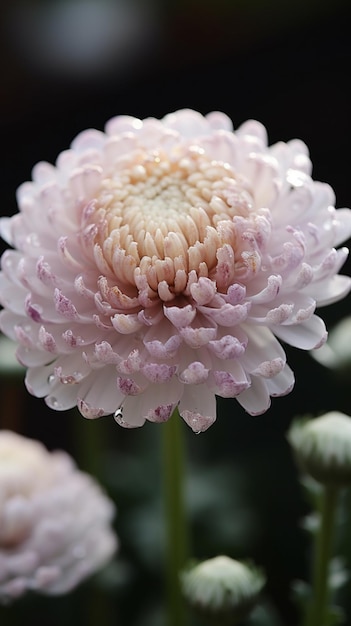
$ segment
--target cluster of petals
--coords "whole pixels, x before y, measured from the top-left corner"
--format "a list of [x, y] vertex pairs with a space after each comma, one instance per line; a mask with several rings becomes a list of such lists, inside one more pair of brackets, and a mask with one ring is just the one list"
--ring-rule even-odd
[[28, 591], [33, 591], [48, 594], [63, 594], [69, 592], [84, 579], [98, 570], [111, 558], [117, 547], [117, 539], [111, 524], [114, 514], [114, 505], [93, 478], [77, 469], [71, 457], [62, 451], [49, 452], [40, 442], [22, 436], [10, 431], [2, 430], [0, 434], [0, 602], [6, 603], [19, 597]]
[[18, 188], [19, 214], [1, 220], [1, 236], [14, 248], [3, 253], [0, 280], [0, 329], [19, 344], [16, 357], [27, 367], [26, 386], [31, 393], [44, 398], [52, 409], [63, 410], [76, 406], [87, 419], [113, 413], [121, 426], [140, 426], [147, 420], [159, 423], [168, 419], [177, 405], [182, 418], [198, 433], [211, 426], [216, 416], [216, 396], [235, 399], [253, 416], [267, 411], [272, 398], [290, 392], [295, 382], [280, 341], [309, 351], [322, 345], [327, 337], [325, 326], [315, 309], [343, 298], [350, 291], [350, 279], [338, 273], [349, 251], [339, 245], [351, 236], [351, 214], [349, 209], [334, 209], [335, 199], [331, 186], [312, 180], [308, 149], [299, 139], [268, 145], [266, 130], [258, 121], [247, 121], [234, 132], [228, 116], [217, 112], [203, 116], [196, 111], [182, 110], [158, 120], [118, 116], [108, 122], [104, 132], [92, 129], [82, 132], [58, 158], [55, 166], [42, 162], [34, 167], [32, 180]]

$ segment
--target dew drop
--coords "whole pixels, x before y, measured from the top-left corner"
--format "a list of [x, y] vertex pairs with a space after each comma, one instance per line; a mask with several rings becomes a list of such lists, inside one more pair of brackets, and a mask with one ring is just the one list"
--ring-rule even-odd
[[77, 383], [81, 380], [83, 376], [79, 372], [75, 371], [70, 375], [69, 375], [61, 377], [61, 382], [66, 385], [78, 384]]
[[115, 420], [119, 425], [124, 426], [125, 424], [125, 422], [123, 418], [123, 411], [122, 406], [115, 411], [115, 412], [113, 416]]
[[194, 416], [191, 420], [191, 423], [189, 424], [191, 427], [195, 435], [198, 435], [202, 432], [201, 427], [199, 430], [199, 426], [201, 426], [201, 424], [199, 424], [200, 421], [198, 416]]
[[56, 397], [52, 396], [48, 396], [46, 399], [46, 402], [49, 407], [55, 410], [60, 410], [62, 409], [62, 405], [59, 402]]
[[28, 244], [34, 247], [39, 247], [40, 245], [40, 243], [38, 235], [35, 233], [31, 233], [27, 235], [26, 240]]
[[56, 378], [55, 374], [50, 374], [48, 377], [47, 381], [50, 385], [54, 382]]

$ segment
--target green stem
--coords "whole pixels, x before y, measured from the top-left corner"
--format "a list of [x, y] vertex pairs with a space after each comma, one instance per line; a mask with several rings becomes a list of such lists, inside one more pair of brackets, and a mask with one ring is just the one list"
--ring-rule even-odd
[[[101, 420], [85, 420], [75, 409], [71, 415], [71, 425], [72, 429], [71, 434], [72, 441], [75, 447], [74, 456], [76, 462], [80, 470], [89, 474], [104, 488], [104, 477], [105, 473], [103, 463], [107, 448], [106, 435], [106, 424]], [[92, 579], [89, 591], [86, 608], [85, 621], [86, 626], [93, 626], [97, 623], [107, 624], [110, 623], [111, 606], [108, 598], [105, 592]]]
[[327, 626], [328, 622], [328, 610], [330, 597], [329, 580], [329, 565], [332, 549], [334, 524], [337, 504], [338, 488], [330, 485], [325, 485], [322, 495], [320, 525], [317, 532], [315, 542], [312, 587], [312, 599], [307, 618], [307, 622], [306, 626]]
[[73, 410], [70, 417], [72, 430], [70, 436], [72, 441], [73, 453], [74, 458], [80, 470], [88, 473], [93, 476], [96, 480], [104, 484], [105, 473], [103, 465], [108, 442], [106, 440], [106, 423], [102, 420], [82, 420], [82, 416], [75, 410]]
[[166, 585], [168, 616], [168, 626], [179, 626], [185, 624], [184, 605], [180, 587], [179, 574], [184, 567], [188, 556], [188, 532], [184, 496], [184, 459], [185, 455], [184, 448], [184, 424], [176, 407], [171, 417], [162, 427], [163, 437], [164, 498], [166, 525]]

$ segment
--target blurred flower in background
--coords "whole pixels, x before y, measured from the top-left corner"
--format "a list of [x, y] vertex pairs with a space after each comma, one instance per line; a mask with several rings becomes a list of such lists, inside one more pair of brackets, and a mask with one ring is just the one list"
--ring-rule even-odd
[[271, 396], [282, 396], [291, 390], [295, 380], [279, 340], [308, 351], [323, 344], [327, 335], [323, 320], [315, 315], [315, 306], [333, 303], [349, 293], [351, 279], [337, 274], [348, 254], [347, 248], [335, 249], [351, 232], [351, 211], [333, 209], [334, 195], [329, 185], [312, 181], [307, 147], [299, 140], [268, 146], [265, 128], [258, 122], [248, 121], [233, 134], [231, 121], [222, 113], [212, 113], [205, 117], [188, 109], [166, 116], [162, 121], [121, 116], [109, 120], [105, 133], [92, 130], [81, 133], [57, 160], [56, 167], [42, 162], [33, 169], [33, 182], [24, 183], [18, 191], [20, 214], [1, 220], [1, 235], [15, 250], [7, 250], [2, 257], [0, 322], [2, 331], [20, 344], [17, 357], [28, 368], [26, 388], [57, 411], [77, 407], [87, 419], [113, 413], [122, 426], [141, 426], [145, 421], [166, 422], [179, 402], [180, 414], [196, 433], [207, 429], [216, 418], [216, 396], [235, 398], [253, 416], [268, 410]]
[[64, 78], [100, 78], [110, 71], [125, 73], [132, 67], [153, 52], [160, 35], [157, 5], [153, 0], [56, 0], [33, 2], [18, 0], [11, 4], [7, 14], [8, 35], [12, 47], [24, 64], [30, 67], [32, 71]]
[[30, 590], [48, 594], [63, 594], [71, 590], [84, 579], [98, 570], [111, 558], [117, 548], [117, 539], [111, 527], [115, 507], [93, 478], [77, 469], [71, 457], [62, 451], [48, 452], [40, 442], [23, 437], [11, 431], [1, 430], [0, 435], [0, 601], [5, 602], [18, 597]]

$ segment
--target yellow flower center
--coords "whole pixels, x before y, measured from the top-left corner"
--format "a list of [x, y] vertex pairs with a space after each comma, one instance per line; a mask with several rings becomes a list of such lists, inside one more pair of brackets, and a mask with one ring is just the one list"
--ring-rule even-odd
[[160, 153], [138, 153], [131, 164], [103, 182], [97, 205], [90, 219], [98, 228], [94, 241], [98, 246], [106, 263], [114, 274], [118, 284], [135, 284], [141, 275], [146, 277], [151, 293], [159, 293], [159, 284], [166, 282], [170, 294], [161, 299], [169, 299], [184, 291], [190, 271], [195, 270], [197, 276], [208, 276], [217, 264], [216, 252], [228, 239], [233, 243], [234, 229], [221, 227], [222, 222], [231, 223], [235, 215], [248, 216], [252, 200], [243, 180], [236, 175], [228, 164], [207, 160], [200, 149], [190, 149], [186, 155], [176, 159], [171, 159]]

